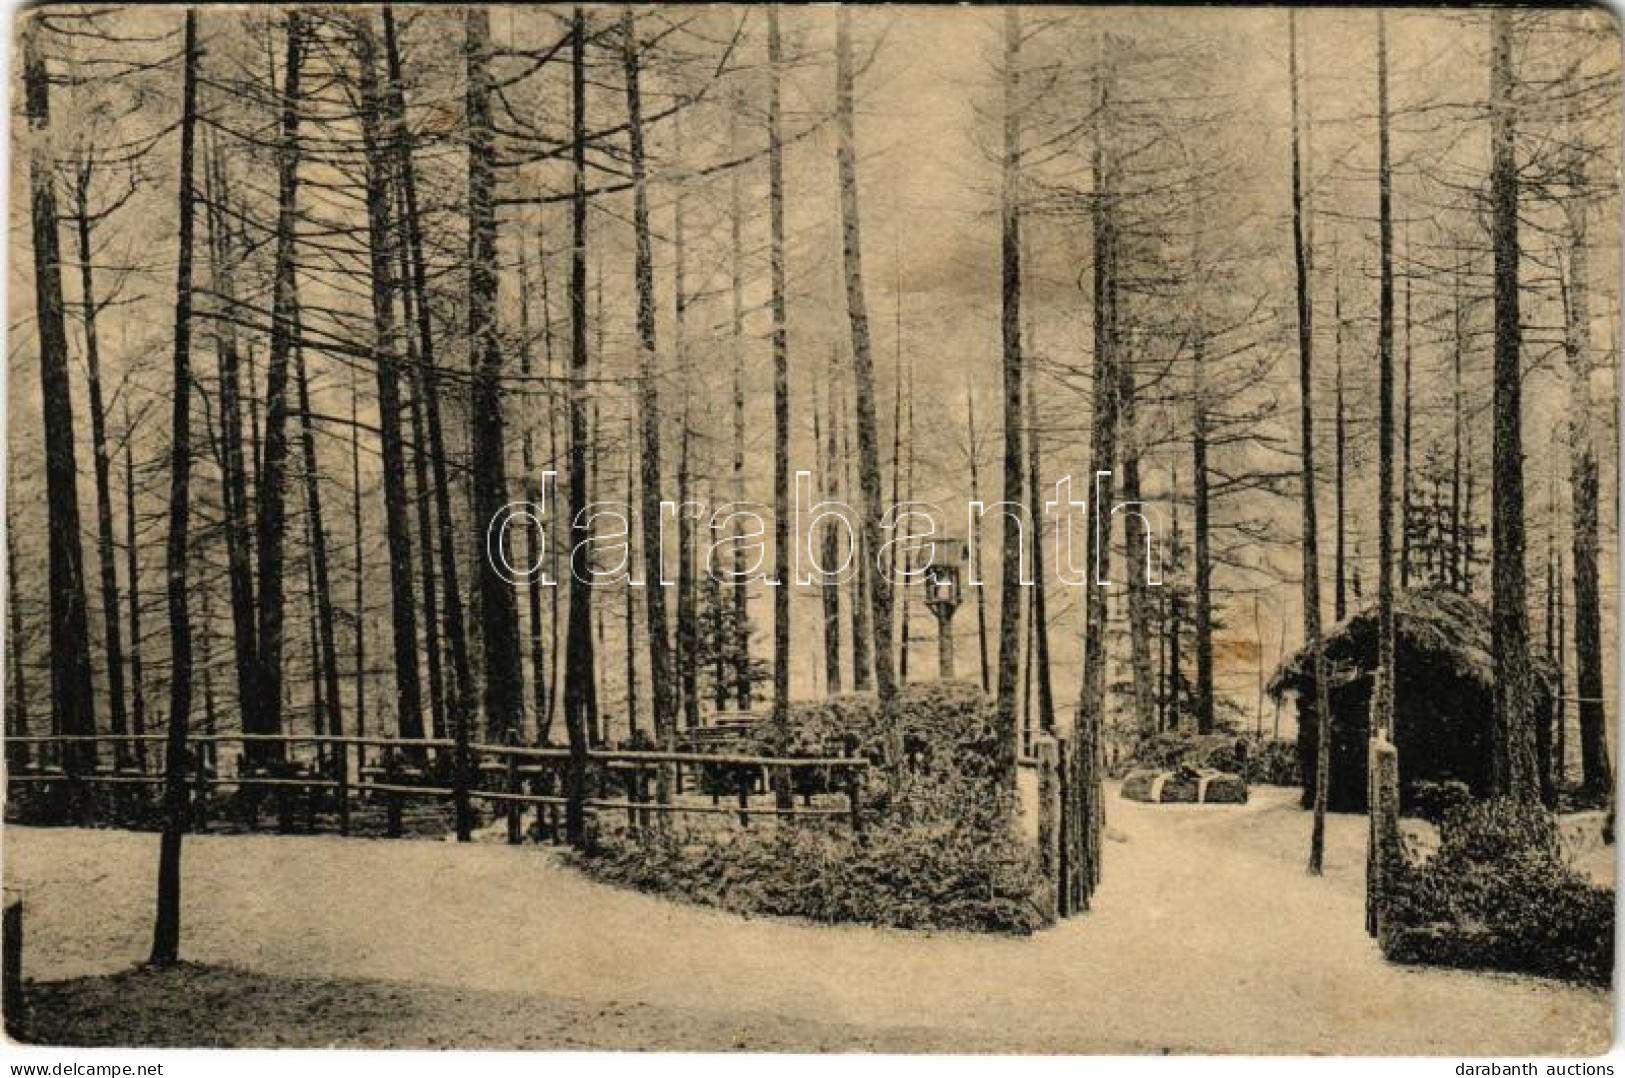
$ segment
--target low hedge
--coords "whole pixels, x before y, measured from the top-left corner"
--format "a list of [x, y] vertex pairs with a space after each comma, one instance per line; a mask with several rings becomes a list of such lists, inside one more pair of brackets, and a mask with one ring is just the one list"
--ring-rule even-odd
[[861, 838], [825, 825], [792, 825], [685, 840], [668, 830], [606, 843], [577, 862], [596, 878], [650, 892], [675, 895], [742, 914], [790, 916], [830, 923], [862, 923], [886, 927], [1028, 934], [1049, 923], [1037, 900], [1043, 886], [1030, 853], [1012, 836], [970, 834], [962, 829], [932, 829], [886, 822], [867, 830]]
[[762, 731], [759, 751], [818, 756], [838, 745], [871, 761], [864, 802], [866, 827], [858, 834], [843, 824], [786, 820], [731, 831], [685, 834], [675, 828], [599, 834], [595, 847], [577, 859], [585, 871], [601, 879], [749, 914], [799, 916], [817, 921], [1026, 934], [1049, 923], [1035, 853], [1017, 836], [1011, 783], [1001, 783], [993, 706], [976, 687], [955, 683], [909, 685], [900, 691], [892, 722], [884, 721], [875, 697], [857, 693], [793, 707], [785, 729]]
[[996, 712], [981, 690], [968, 682], [913, 683], [899, 689], [892, 718], [883, 722], [877, 697], [871, 693], [849, 693], [820, 700], [791, 703], [785, 731], [776, 731], [770, 722], [761, 723], [753, 736], [752, 750], [810, 756], [840, 750], [865, 757], [877, 771], [920, 773], [951, 773], [969, 778], [990, 777], [997, 761]]
[[1385, 900], [1381, 944], [1385, 956], [1396, 962], [1529, 973], [1604, 987], [1612, 981], [1615, 913], [1613, 891], [1596, 885], [1563, 863], [1555, 822], [1542, 808], [1500, 799], [1471, 802], [1448, 809], [1440, 825], [1440, 850], [1426, 865], [1398, 867]]
[[1120, 772], [1138, 769], [1171, 770], [1181, 767], [1208, 768], [1240, 775], [1248, 784], [1298, 785], [1301, 781], [1295, 742], [1245, 734], [1206, 734], [1166, 731], [1141, 738], [1130, 753], [1118, 763]]

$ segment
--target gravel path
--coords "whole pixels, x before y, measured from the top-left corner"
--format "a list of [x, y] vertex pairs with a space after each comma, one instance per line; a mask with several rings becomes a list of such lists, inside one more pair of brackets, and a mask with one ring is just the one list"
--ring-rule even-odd
[[[1613, 1037], [1610, 995], [1527, 978], [1396, 967], [1383, 962], [1363, 930], [1361, 879], [1363, 818], [1332, 818], [1327, 877], [1310, 880], [1301, 869], [1309, 822], [1286, 791], [1265, 789], [1247, 806], [1148, 806], [1112, 799], [1105, 877], [1093, 912], [1029, 939], [915, 934], [739, 917], [597, 885], [534, 847], [272, 836], [202, 836], [186, 840], [184, 955], [190, 961], [309, 982], [351, 980], [440, 987], [442, 1000], [531, 996], [558, 1033], [525, 1044], [628, 1046], [606, 1014], [643, 1013], [653, 1030], [662, 1022], [716, 1030], [715, 1047], [939, 1049], [1058, 1052], [1194, 1052], [1526, 1055], [1600, 1053]], [[26, 976], [40, 981], [118, 972], [143, 959], [148, 942], [157, 838], [125, 832], [7, 828], [5, 877], [27, 902]], [[453, 1027], [465, 1047], [516, 1043], [484, 1022]], [[444, 1005], [523, 1014], [489, 1001]]]

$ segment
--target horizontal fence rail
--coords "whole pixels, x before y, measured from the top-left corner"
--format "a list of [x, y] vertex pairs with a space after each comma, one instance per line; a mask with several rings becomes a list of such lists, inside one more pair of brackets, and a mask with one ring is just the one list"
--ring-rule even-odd
[[[285, 831], [301, 808], [311, 829], [319, 815], [336, 814], [340, 834], [349, 834], [352, 808], [363, 799], [383, 800], [389, 838], [403, 834], [405, 806], [413, 799], [487, 804], [505, 813], [509, 841], [521, 841], [523, 810], [535, 810], [538, 834], [560, 841], [560, 813], [571, 805], [564, 774], [574, 761], [566, 747], [469, 743], [461, 767], [457, 742], [449, 738], [396, 738], [366, 735], [211, 733], [188, 734], [184, 777], [192, 798], [191, 824], [197, 831], [208, 828], [211, 789], [250, 790], [251, 826], [258, 826], [259, 795], [269, 796]], [[591, 748], [582, 757], [591, 780], [580, 798], [582, 809], [601, 821], [624, 812], [628, 828], [636, 831], [673, 816], [731, 818], [748, 827], [753, 817], [829, 819], [863, 827], [863, 785], [870, 762], [859, 756], [772, 756], [709, 750], [696, 744], [693, 751]], [[85, 823], [88, 799], [75, 794], [96, 786], [160, 786], [167, 781], [161, 767], [148, 771], [144, 746], [167, 740], [165, 733], [20, 735], [6, 737], [7, 788], [61, 791], [66, 819]], [[221, 772], [220, 746], [240, 745], [234, 775]], [[840, 795], [842, 804], [814, 804], [815, 793]], [[113, 747], [113, 765], [104, 766], [98, 750]], [[770, 804], [751, 803], [757, 793], [769, 796]], [[87, 745], [89, 753], [63, 750]]]

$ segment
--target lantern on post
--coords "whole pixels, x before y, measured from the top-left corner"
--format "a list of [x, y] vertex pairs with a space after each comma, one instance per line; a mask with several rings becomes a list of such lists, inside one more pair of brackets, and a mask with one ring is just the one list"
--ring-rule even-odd
[[932, 540], [933, 556], [926, 578], [926, 605], [937, 619], [939, 642], [939, 679], [952, 680], [955, 667], [952, 620], [963, 598], [963, 585], [969, 550], [962, 539], [945, 537]]

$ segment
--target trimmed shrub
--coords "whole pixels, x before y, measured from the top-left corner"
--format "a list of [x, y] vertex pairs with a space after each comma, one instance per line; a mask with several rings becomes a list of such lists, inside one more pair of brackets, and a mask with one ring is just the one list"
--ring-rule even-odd
[[1439, 851], [1426, 865], [1401, 867], [1384, 901], [1382, 948], [1387, 958], [1398, 962], [1530, 973], [1589, 984], [1608, 985], [1613, 970], [1614, 900], [1612, 891], [1596, 886], [1563, 863], [1555, 823], [1545, 810], [1502, 798], [1459, 805], [1443, 814]]
[[1442, 822], [1449, 813], [1472, 802], [1471, 791], [1465, 783], [1453, 780], [1441, 781], [1420, 781], [1413, 785], [1410, 807], [1418, 817], [1436, 825]]
[[781, 751], [793, 756], [816, 756], [838, 751], [864, 756], [877, 770], [946, 773], [973, 777], [990, 775], [998, 746], [994, 723], [997, 715], [979, 687], [963, 682], [913, 683], [899, 688], [893, 722], [882, 723], [877, 696], [870, 693], [849, 693], [822, 700], [792, 703], [785, 732], [772, 731], [770, 723], [758, 724], [751, 751]]
[[1296, 785], [1301, 781], [1295, 742], [1251, 735], [1162, 732], [1140, 740], [1128, 757], [1120, 762], [1119, 771], [1141, 769], [1170, 770], [1185, 766], [1198, 769], [1207, 768], [1239, 775], [1249, 784]]
[[650, 834], [639, 840], [609, 844], [578, 862], [594, 877], [643, 890], [667, 894], [749, 915], [795, 916], [826, 923], [851, 922], [906, 929], [937, 929], [1029, 934], [1049, 922], [1038, 901], [1044, 889], [1031, 854], [1012, 834], [973, 834], [963, 828], [929, 828], [886, 822], [867, 830], [861, 838], [824, 825], [794, 825], [714, 836], [686, 842], [670, 832]]
[[601, 879], [745, 913], [797, 916], [823, 922], [854, 922], [909, 929], [929, 928], [1026, 934], [1049, 922], [1042, 899], [1046, 891], [1034, 854], [1017, 836], [1011, 788], [999, 782], [993, 706], [976, 687], [957, 683], [907, 685], [899, 694], [895, 725], [883, 722], [874, 696], [855, 694], [793, 706], [785, 729], [758, 731], [756, 750], [810, 757], [841, 749], [872, 761], [865, 799], [866, 829], [858, 835], [843, 825], [780, 820], [769, 826], [690, 836], [669, 829], [601, 836], [598, 848], [578, 861], [585, 871]]
[[1161, 772], [1148, 769], [1141, 769], [1130, 772], [1123, 780], [1120, 790], [1120, 796], [1125, 799], [1149, 802], [1158, 776]]
[[1199, 775], [1186, 769], [1178, 769], [1167, 774], [1162, 787], [1160, 800], [1164, 803], [1183, 804], [1197, 803], [1200, 783]]
[[1244, 804], [1248, 801], [1248, 788], [1242, 779], [1232, 774], [1223, 774], [1210, 777], [1203, 794], [1204, 803]]
[[1241, 804], [1248, 801], [1248, 789], [1241, 777], [1205, 769], [1199, 772], [1186, 766], [1169, 771], [1140, 770], [1132, 772], [1123, 780], [1119, 795], [1125, 799], [1150, 803], [1218, 803]]

